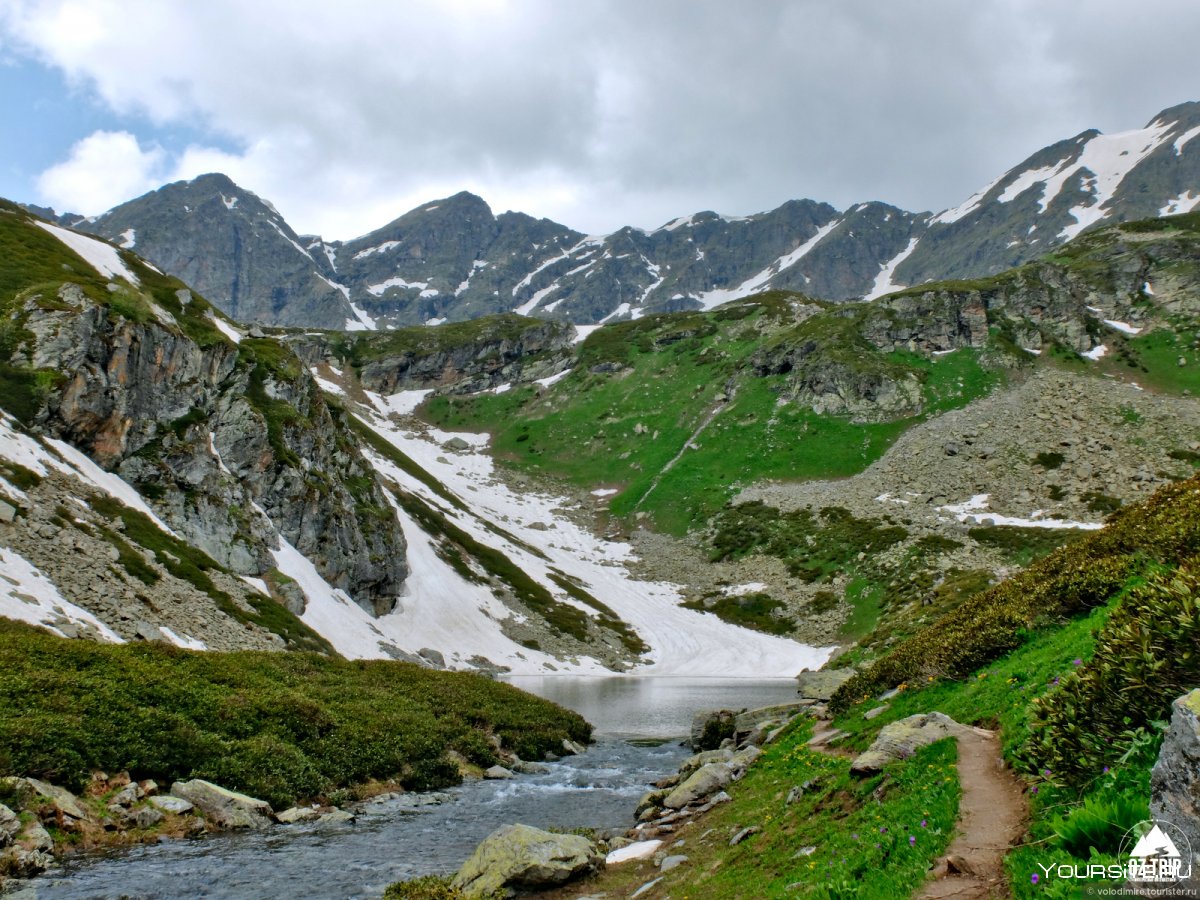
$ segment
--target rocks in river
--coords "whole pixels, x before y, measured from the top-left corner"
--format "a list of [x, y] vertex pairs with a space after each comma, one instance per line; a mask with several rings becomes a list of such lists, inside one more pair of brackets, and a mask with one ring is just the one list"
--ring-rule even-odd
[[274, 816], [269, 804], [253, 797], [223, 788], [202, 779], [196, 779], [186, 782], [175, 782], [171, 789], [172, 796], [187, 800], [202, 812], [216, 826], [223, 829], [249, 829], [260, 830], [269, 827]]
[[558, 885], [604, 866], [604, 857], [597, 843], [579, 835], [553, 833], [521, 824], [503, 825], [482, 842], [453, 878], [453, 884], [471, 898], [486, 897], [503, 889], [548, 887]]
[[291, 824], [303, 822], [313, 821], [321, 818], [321, 813], [319, 809], [309, 806], [304, 807], [292, 807], [279, 813], [276, 818], [282, 824]]
[[920, 748], [943, 738], [956, 736], [967, 728], [940, 712], [932, 712], [913, 715], [885, 726], [868, 749], [854, 760], [851, 766], [851, 772], [860, 775], [875, 774], [890, 762], [911, 757]]
[[563, 755], [578, 755], [586, 752], [586, 748], [582, 745], [569, 739], [564, 738], [562, 742]]
[[510, 770], [500, 765], [494, 765], [484, 770], [483, 775], [485, 779], [499, 780], [506, 779], [510, 779], [514, 777], [514, 773]]
[[726, 762], [713, 762], [705, 765], [694, 772], [668, 795], [663, 801], [664, 808], [678, 810], [706, 797], [722, 789], [731, 783], [734, 777], [734, 769]]
[[1151, 789], [1150, 812], [1152, 818], [1175, 826], [1185, 835], [1196, 857], [1191, 861], [1192, 877], [1183, 887], [1200, 888], [1200, 688], [1174, 700], [1170, 726], [1151, 774]]
[[690, 743], [693, 749], [700, 751], [717, 749], [725, 739], [734, 737], [736, 713], [732, 710], [722, 709], [698, 712], [693, 718], [690, 734]]
[[541, 763], [525, 761], [515, 757], [509, 768], [513, 772], [524, 774], [546, 774], [551, 771], [549, 767]]

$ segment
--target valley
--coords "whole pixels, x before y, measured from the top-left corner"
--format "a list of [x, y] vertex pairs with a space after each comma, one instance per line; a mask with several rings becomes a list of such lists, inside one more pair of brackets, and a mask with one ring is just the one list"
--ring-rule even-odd
[[[165, 852], [235, 874], [244, 860], [286, 843], [299, 861], [285, 878], [310, 879], [310, 844], [364, 862], [425, 816], [420, 849], [467, 808], [493, 811], [427, 866], [349, 880], [378, 895], [387, 879], [445, 873], [508, 815], [569, 829], [588, 824], [613, 852], [654, 766], [676, 766], [683, 754], [626, 740], [679, 738], [692, 712], [794, 699], [795, 675], [817, 668], [839, 685], [746, 736], [737, 752], [765, 758], [730, 777], [724, 808], [681, 806], [641, 822], [660, 837], [704, 814], [742, 839], [697, 842], [720, 864], [686, 882], [732, 898], [747, 890], [743, 839], [768, 848], [772, 897], [799, 883], [841, 897], [787, 851], [798, 834], [828, 868], [851, 840], [829, 818], [908, 817], [926, 802], [939, 810], [939, 838], [907, 857], [865, 853], [850, 867], [877, 866], [887, 890], [916, 890], [953, 832], [959, 775], [945, 743], [864, 782], [837, 768], [836, 754], [865, 751], [885, 725], [938, 709], [968, 725], [1002, 729], [997, 748], [1028, 790], [1031, 830], [1068, 860], [1085, 854], [1038, 790], [1068, 805], [1141, 804], [1172, 699], [1196, 683], [1191, 640], [1200, 403], [1200, 212], [1135, 219], [1151, 186], [1188, 176], [1192, 103], [1123, 136], [1087, 135], [1033, 157], [956, 210], [916, 217], [862, 205], [842, 213], [801, 200], [771, 214], [771, 262], [734, 244], [719, 283], [667, 272], [682, 235], [764, 224], [700, 214], [655, 231], [591, 238], [508, 212], [498, 218], [468, 194], [420, 208], [381, 232], [342, 246], [294, 235], [269, 205], [210, 175], [76, 227], [122, 229], [116, 245], [0, 202], [0, 616], [2, 800], [18, 807], [5, 834], [5, 873], [34, 875], [54, 851], [155, 841], [158, 835], [223, 831], [217, 816], [146, 821], [155, 790], [200, 779], [347, 830], [214, 838]], [[185, 246], [150, 259], [148, 214], [202, 244], [243, 213], [290, 244], [296, 284], [315, 266], [329, 290], [314, 299], [210, 295], [180, 277], [200, 277]], [[964, 240], [965, 227], [1037, 202], [1056, 239], [930, 267], [928, 245]], [[875, 222], [855, 276], [805, 269], [851, 220]], [[581, 755], [592, 729], [579, 715], [498, 682], [508, 679], [575, 710], [616, 704], [623, 723], [645, 712], [667, 730], [609, 726], [598, 748]], [[624, 279], [615, 261], [635, 254], [653, 284], [627, 279], [602, 307], [567, 276]], [[1145, 712], [1127, 715], [1105, 699], [1107, 680], [1156, 692]], [[516, 262], [504, 273], [479, 254], [462, 273], [457, 244], [502, 247]], [[777, 815], [762, 812], [811, 778], [825, 784]], [[440, 259], [437, 274], [384, 265], [398, 247], [412, 260]], [[659, 876], [642, 865], [612, 882], [630, 893]], [[1022, 844], [1004, 863], [1014, 886], [1034, 851]], [[452, 791], [443, 811], [414, 812], [429, 789]], [[602, 817], [572, 792], [612, 791]], [[829, 847], [810, 834], [804, 816], [832, 830]], [[1155, 665], [1137, 671], [1129, 648], [1143, 645]], [[47, 782], [54, 809], [21, 786]], [[453, 310], [440, 282], [462, 276]], [[335, 280], [355, 269], [367, 295]], [[344, 808], [351, 805], [368, 825], [350, 829]], [[1121, 206], [1123, 182], [1146, 187]], [[269, 266], [239, 260], [270, 281]]]

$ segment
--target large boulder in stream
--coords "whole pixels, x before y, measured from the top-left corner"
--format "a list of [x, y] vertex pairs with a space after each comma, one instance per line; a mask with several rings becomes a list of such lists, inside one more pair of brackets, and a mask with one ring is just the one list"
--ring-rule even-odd
[[454, 877], [453, 884], [469, 897], [489, 897], [495, 892], [508, 888], [530, 889], [555, 886], [604, 866], [604, 856], [597, 843], [579, 835], [553, 833], [522, 824], [504, 825], [492, 833], [480, 844]]
[[269, 804], [265, 801], [227, 789], [200, 779], [184, 782], [175, 782], [171, 789], [171, 795], [189, 802], [202, 812], [208, 820], [221, 829], [245, 829], [262, 830], [271, 826], [274, 814]]

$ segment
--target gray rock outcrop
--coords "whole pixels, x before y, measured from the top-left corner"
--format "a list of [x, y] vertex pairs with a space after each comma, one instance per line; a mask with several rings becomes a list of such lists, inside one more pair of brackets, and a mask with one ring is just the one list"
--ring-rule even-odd
[[1153, 819], [1173, 825], [1185, 836], [1192, 850], [1191, 870], [1192, 876], [1180, 889], [1200, 889], [1200, 688], [1176, 699], [1173, 704], [1170, 726], [1151, 774], [1150, 814]]
[[228, 830], [241, 829], [261, 830], [270, 827], [274, 816], [269, 803], [238, 792], [226, 789], [201, 779], [195, 779], [187, 782], [175, 782], [171, 789], [171, 795], [189, 802], [204, 813], [205, 817], [219, 828]]
[[510, 888], [541, 888], [559, 885], [603, 866], [605, 857], [595, 842], [579, 835], [553, 833], [521, 824], [501, 826], [482, 842], [453, 878], [453, 884], [469, 897], [489, 897], [497, 891]]
[[868, 750], [858, 756], [851, 764], [851, 772], [860, 775], [875, 774], [892, 762], [913, 756], [919, 748], [948, 737], [954, 737], [968, 729], [940, 712], [917, 714], [884, 726]]

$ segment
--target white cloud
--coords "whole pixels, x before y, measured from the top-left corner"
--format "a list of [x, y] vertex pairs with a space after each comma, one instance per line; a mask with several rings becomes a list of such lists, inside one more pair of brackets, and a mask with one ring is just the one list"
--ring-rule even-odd
[[343, 238], [374, 228], [425, 200], [466, 189], [481, 193], [497, 210], [510, 206], [592, 232], [629, 224], [653, 226], [698, 208], [746, 214], [804, 196], [844, 205], [877, 198], [916, 210], [952, 206], [1004, 169], [1045, 144], [1093, 126], [1110, 131], [1138, 127], [1161, 108], [1190, 98], [1200, 80], [1200, 57], [1161, 39], [1161, 21], [1180, 34], [1200, 28], [1200, 5], [1188, 0], [1145, 0], [1137, 18], [1126, 15], [1125, 0], [1093, 0], [1084, 16], [1074, 5], [1025, 0], [934, 0], [908, 5], [859, 0], [762, 0], [736, 7], [725, 0], [413, 0], [332, 4], [320, 0], [0, 0], [0, 44], [59, 69], [129, 121], [187, 125], [237, 153], [191, 148], [166, 168], [186, 175], [218, 167], [276, 204], [298, 229]]
[[165, 153], [158, 147], [143, 149], [134, 135], [128, 132], [97, 131], [73, 145], [67, 159], [49, 168], [38, 177], [37, 184], [41, 201], [61, 211], [70, 211], [88, 215], [98, 214], [119, 203], [160, 186], [165, 160]]

